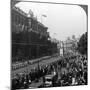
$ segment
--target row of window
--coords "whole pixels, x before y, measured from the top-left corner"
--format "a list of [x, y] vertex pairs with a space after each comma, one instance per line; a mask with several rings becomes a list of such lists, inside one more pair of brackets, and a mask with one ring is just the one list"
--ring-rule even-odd
[[[24, 16], [25, 15], [22, 15], [16, 11], [14, 10], [12, 10], [12, 16], [11, 14], [12, 18], [11, 17], [12, 23], [11, 21], [12, 25], [12, 29], [13, 29], [19, 32], [19, 30], [22, 31], [30, 31], [31, 28], [33, 31], [37, 31], [38, 32], [42, 35], [46, 35], [46, 37], [48, 33], [47, 32], [47, 28], [43, 25], [39, 23], [36, 19]], [[29, 30], [26, 30], [27, 29]]]

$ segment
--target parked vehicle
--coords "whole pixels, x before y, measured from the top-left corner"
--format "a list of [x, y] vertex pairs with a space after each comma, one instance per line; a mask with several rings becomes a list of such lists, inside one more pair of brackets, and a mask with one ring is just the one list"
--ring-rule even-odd
[[45, 81], [44, 84], [46, 87], [50, 87], [54, 86], [57, 80], [58, 76], [57, 74], [49, 74], [51, 75], [47, 75], [44, 77]]

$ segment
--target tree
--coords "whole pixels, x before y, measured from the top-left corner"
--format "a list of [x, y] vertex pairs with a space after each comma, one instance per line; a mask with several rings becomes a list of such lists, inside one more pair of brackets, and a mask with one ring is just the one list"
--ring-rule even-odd
[[87, 54], [87, 32], [81, 36], [79, 41], [78, 44], [78, 48], [77, 48], [80, 53], [83, 54]]

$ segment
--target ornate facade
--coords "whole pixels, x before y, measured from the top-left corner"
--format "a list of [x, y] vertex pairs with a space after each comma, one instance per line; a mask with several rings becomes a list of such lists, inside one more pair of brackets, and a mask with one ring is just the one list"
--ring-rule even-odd
[[18, 8], [14, 6], [11, 10], [11, 24], [12, 40], [12, 57], [13, 61], [20, 60], [22, 60], [22, 58], [26, 58], [30, 59], [40, 57], [46, 55], [50, 55], [55, 52], [52, 52], [53, 47], [56, 48], [57, 48], [57, 46], [54, 42], [53, 44], [49, 39], [48, 41], [49, 36], [49, 32], [47, 32], [47, 30], [48, 28], [38, 21], [37, 18], [36, 19], [33, 15], [29, 16], [21, 10]]

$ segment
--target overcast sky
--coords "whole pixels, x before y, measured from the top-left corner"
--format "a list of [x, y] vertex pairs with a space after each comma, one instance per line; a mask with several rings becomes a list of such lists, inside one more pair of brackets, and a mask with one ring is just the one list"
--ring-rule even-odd
[[[40, 22], [42, 21], [42, 23], [46, 26], [48, 27], [48, 31], [50, 32], [50, 36], [53, 37], [57, 38], [59, 40], [67, 40], [65, 39], [69, 36], [70, 38], [73, 34], [74, 35], [77, 37], [80, 35], [81, 35], [87, 31], [86, 28], [87, 24], [86, 15], [85, 11], [80, 7], [76, 5], [71, 5], [57, 4], [53, 4], [39, 3], [25, 2], [21, 2], [16, 5], [16, 6], [23, 10], [24, 12], [28, 13], [30, 9], [33, 11], [35, 16], [37, 16], [37, 17]], [[48, 17], [43, 17], [42, 16], [43, 14], [47, 16]], [[42, 20], [40, 19], [42, 18]]]

